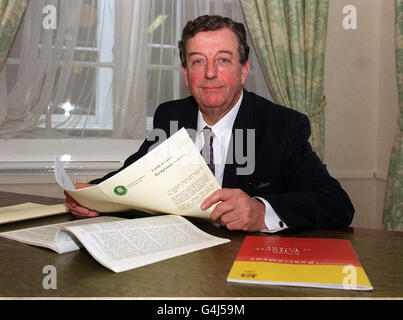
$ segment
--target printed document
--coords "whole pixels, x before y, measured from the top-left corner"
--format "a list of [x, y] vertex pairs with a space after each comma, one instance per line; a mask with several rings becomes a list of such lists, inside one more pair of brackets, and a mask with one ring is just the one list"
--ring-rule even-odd
[[214, 206], [204, 211], [199, 208], [202, 201], [221, 187], [210, 170], [185, 129], [183, 128], [128, 167], [101, 183], [84, 189], [76, 189], [62, 166], [61, 162], [57, 159], [55, 163], [55, 176], [60, 186], [64, 189], [81, 205], [100, 212], [114, 212], [134, 209], [150, 213], [167, 213], [186, 216], [200, 217], [209, 219]]
[[64, 253], [77, 250], [82, 246], [101, 264], [115, 272], [120, 272], [146, 265], [177, 256], [229, 242], [230, 240], [209, 235], [192, 224], [183, 217], [174, 215], [160, 215], [152, 217], [129, 219], [107, 216], [103, 216], [81, 220], [0, 233], [0, 237], [6, 238], [24, 243], [48, 248], [60, 253]]

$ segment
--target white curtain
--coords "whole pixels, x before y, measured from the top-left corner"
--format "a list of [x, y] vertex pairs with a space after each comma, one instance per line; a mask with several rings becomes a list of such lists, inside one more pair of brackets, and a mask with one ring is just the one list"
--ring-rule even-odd
[[[165, 101], [186, 97], [189, 93], [183, 82], [177, 45], [186, 22], [203, 14], [222, 14], [244, 23], [241, 7], [238, 0], [54, 0], [34, 0], [29, 3], [18, 34], [7, 61], [0, 74], [0, 139], [21, 138], [47, 139], [96, 138], [141, 139], [146, 135], [146, 128], [150, 128], [151, 118], [157, 105]], [[270, 98], [251, 44], [252, 69], [246, 85], [247, 89]]]
[[[45, 29], [42, 25], [42, 11], [46, 4], [50, 4], [56, 7], [56, 3], [49, 1], [38, 0], [30, 1], [16, 40], [10, 52], [10, 57], [3, 68], [0, 75], [0, 88], [1, 96], [0, 107], [1, 111], [0, 126], [0, 137], [9, 138], [20, 134], [31, 137], [38, 126], [42, 124], [46, 128], [46, 117], [53, 112], [65, 94], [67, 82], [65, 80], [70, 76], [73, 53], [73, 47], [77, 40], [77, 34], [82, 3], [82, 0], [66, 1], [60, 4], [57, 9], [66, 13], [59, 18], [57, 29]], [[42, 135], [47, 136], [45, 128]]]
[[135, 0], [35, 0], [29, 2], [25, 16], [7, 62], [0, 74], [0, 138], [6, 139], [13, 138], [89, 138], [93, 137], [112, 138], [143, 138], [145, 134], [146, 83], [144, 79], [147, 66], [147, 34], [149, 1]]
[[113, 137], [120, 138], [144, 138], [146, 130], [147, 83], [144, 78], [147, 73], [147, 60], [149, 52], [147, 45], [148, 15], [150, 8], [150, 1], [138, 0], [121, 0], [115, 1], [116, 7], [116, 15], [117, 19], [115, 33], [114, 86], [116, 105], [114, 112]]

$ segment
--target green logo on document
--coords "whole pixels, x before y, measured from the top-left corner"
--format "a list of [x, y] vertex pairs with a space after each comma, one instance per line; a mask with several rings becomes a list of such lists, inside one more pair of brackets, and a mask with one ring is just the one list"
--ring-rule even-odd
[[122, 196], [126, 194], [128, 190], [127, 189], [125, 186], [118, 186], [114, 188], [114, 193], [117, 195]]

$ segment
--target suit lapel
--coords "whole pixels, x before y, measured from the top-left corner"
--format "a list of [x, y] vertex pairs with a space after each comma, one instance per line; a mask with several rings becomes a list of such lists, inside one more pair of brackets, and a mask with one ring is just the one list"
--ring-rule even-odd
[[182, 125], [181, 123], [179, 124], [180, 128], [183, 127], [186, 129], [191, 129], [187, 131], [194, 142], [195, 140], [195, 135], [197, 128], [198, 111], [198, 107], [196, 102], [193, 97], [189, 97], [188, 104], [186, 107], [182, 116]]

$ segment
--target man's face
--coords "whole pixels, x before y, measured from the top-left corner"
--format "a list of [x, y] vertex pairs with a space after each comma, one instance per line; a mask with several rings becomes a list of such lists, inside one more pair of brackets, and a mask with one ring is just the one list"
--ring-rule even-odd
[[182, 68], [186, 86], [189, 88], [199, 107], [205, 119], [209, 124], [213, 124], [222, 118], [235, 104], [241, 92], [249, 71], [249, 61], [241, 66], [237, 37], [231, 30], [225, 28], [214, 31], [199, 32], [187, 41], [187, 57], [186, 55], [187, 67]]

